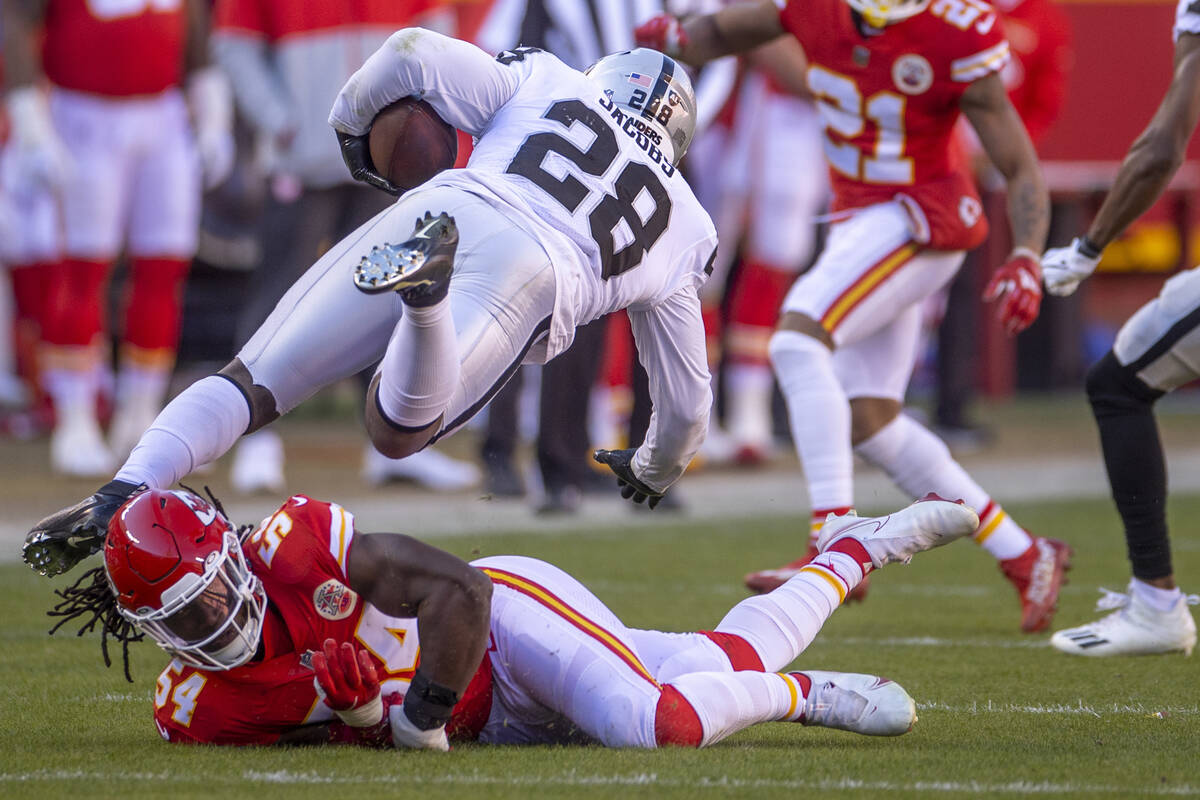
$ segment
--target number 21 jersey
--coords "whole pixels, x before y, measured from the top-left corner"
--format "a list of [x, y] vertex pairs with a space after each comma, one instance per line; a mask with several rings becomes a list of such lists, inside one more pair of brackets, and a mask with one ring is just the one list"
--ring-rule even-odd
[[861, 32], [846, 0], [779, 0], [782, 25], [800, 41], [809, 62], [806, 78], [825, 122], [824, 145], [835, 195], [834, 211], [851, 209], [891, 200], [900, 194], [912, 200], [925, 218], [915, 228], [925, 228], [929, 245], [938, 249], [968, 249], [986, 237], [986, 226], [968, 165], [954, 141], [953, 130], [960, 116], [959, 101], [970, 84], [1000, 70], [1009, 60], [1009, 47], [994, 9], [981, 0], [934, 0], [925, 11], [881, 29]]

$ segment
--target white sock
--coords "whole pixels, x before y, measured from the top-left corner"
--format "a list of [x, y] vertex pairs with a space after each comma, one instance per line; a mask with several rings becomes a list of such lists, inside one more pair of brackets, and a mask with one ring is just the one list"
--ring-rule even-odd
[[931, 491], [948, 500], [962, 500], [980, 513], [981, 525], [975, 540], [999, 560], [1017, 557], [1027, 550], [1032, 541], [1027, 533], [1008, 517], [988, 495], [953, 458], [944, 442], [933, 433], [903, 413], [870, 438], [858, 444], [854, 449], [861, 457], [884, 470], [898, 487], [915, 500]]
[[1134, 577], [1130, 583], [1130, 592], [1140, 601], [1155, 610], [1164, 613], [1173, 610], [1182, 595], [1182, 591], [1177, 587], [1173, 589], [1162, 589], [1151, 585]]
[[726, 737], [751, 725], [767, 721], [798, 720], [806, 710], [806, 698], [799, 680], [790, 675], [768, 672], [741, 671], [724, 673], [714, 672], [700, 672], [681, 675], [669, 684], [682, 694], [696, 712], [703, 730], [702, 747], [715, 743]]
[[230, 380], [214, 375], [205, 378], [191, 385], [166, 406], [143, 435], [116, 476], [117, 479], [158, 489], [169, 487], [197, 467], [214, 460], [228, 451], [245, 431], [250, 421], [250, 410], [243, 394]]
[[417, 429], [429, 425], [444, 412], [458, 382], [460, 367], [455, 329], [448, 299], [430, 306], [417, 308], [406, 306], [388, 345], [381, 367], [378, 394], [380, 408], [389, 421], [401, 426]]
[[831, 351], [823, 344], [810, 336], [793, 331], [777, 331], [770, 340], [770, 357], [783, 394], [787, 402], [792, 435], [803, 468], [812, 508], [836, 508], [853, 506], [853, 455], [850, 443], [850, 412], [848, 400], [833, 370]]
[[807, 648], [828, 618], [844, 599], [846, 594], [862, 580], [863, 571], [853, 558], [841, 553], [828, 552], [819, 556], [781, 586], [769, 593], [748, 598], [731, 609], [714, 630], [739, 636], [753, 647], [767, 672], [782, 669]]
[[738, 442], [769, 444], [772, 437], [771, 403], [774, 386], [774, 379], [768, 364], [733, 364], [727, 370], [728, 407], [727, 414], [727, 430]]
[[58, 414], [65, 417], [88, 416], [95, 417], [95, 405], [98, 386], [94, 369], [78, 370], [59, 368], [49, 368], [43, 374], [41, 379], [45, 389], [50, 396]]
[[148, 367], [131, 364], [122, 364], [116, 379], [116, 401], [118, 408], [131, 404], [137, 407], [160, 407], [166, 395], [171, 374], [170, 369], [158, 367]]

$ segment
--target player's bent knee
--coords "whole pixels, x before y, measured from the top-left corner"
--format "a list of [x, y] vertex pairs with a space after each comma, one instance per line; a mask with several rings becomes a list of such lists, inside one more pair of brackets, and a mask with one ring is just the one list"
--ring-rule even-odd
[[776, 333], [793, 332], [805, 335], [819, 342], [831, 351], [836, 348], [829, 332], [816, 320], [805, 314], [793, 311], [783, 311], [776, 325]]
[[276, 399], [270, 389], [255, 382], [249, 371], [240, 359], [236, 358], [216, 373], [235, 384], [245, 397], [250, 410], [250, 422], [245, 433], [252, 433], [280, 417]]
[[1099, 416], [1109, 413], [1149, 410], [1162, 393], [1149, 387], [1128, 368], [1120, 364], [1113, 352], [1109, 352], [1088, 370], [1085, 383], [1088, 398], [1095, 414]]
[[369, 392], [365, 412], [365, 426], [372, 445], [384, 456], [394, 459], [407, 457], [423, 449], [440, 429], [442, 417], [440, 416], [427, 426], [417, 429], [408, 429], [397, 425], [386, 417], [378, 407], [376, 392]]
[[810, 360], [829, 357], [829, 350], [821, 341], [806, 333], [790, 329], [774, 331], [768, 343], [768, 356], [778, 375], [789, 367], [796, 367]]
[[703, 728], [699, 716], [693, 707], [679, 691], [670, 685], [665, 685], [660, 695], [655, 712], [655, 731], [656, 743], [659, 747], [670, 746], [699, 747], [703, 740]]
[[895, 419], [900, 414], [902, 407], [898, 401], [888, 398], [863, 397], [850, 399], [851, 417], [851, 442], [856, 446], [872, 437]]

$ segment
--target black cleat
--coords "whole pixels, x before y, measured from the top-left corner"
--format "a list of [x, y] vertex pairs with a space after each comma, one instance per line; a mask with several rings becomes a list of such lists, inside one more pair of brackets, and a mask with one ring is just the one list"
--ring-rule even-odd
[[353, 279], [356, 287], [368, 295], [394, 291], [399, 293], [407, 306], [431, 306], [446, 296], [453, 267], [455, 253], [459, 239], [454, 219], [444, 212], [434, 216], [427, 211], [425, 216], [417, 220], [412, 238], [399, 245], [386, 244], [374, 246], [355, 268]]
[[52, 577], [67, 572], [84, 559], [98, 552], [103, 545], [109, 521], [122, 504], [144, 487], [115, 479], [102, 487], [94, 494], [73, 506], [55, 513], [37, 523], [27, 536], [23, 549], [23, 560], [39, 574]]

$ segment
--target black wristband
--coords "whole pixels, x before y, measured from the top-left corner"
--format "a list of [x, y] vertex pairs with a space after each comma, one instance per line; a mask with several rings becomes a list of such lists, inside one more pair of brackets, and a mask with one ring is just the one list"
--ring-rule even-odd
[[450, 689], [433, 682], [419, 670], [413, 676], [409, 689], [404, 698], [404, 712], [413, 725], [421, 730], [431, 730], [445, 725], [450, 720], [453, 709], [459, 699], [458, 694]]
[[1103, 248], [1098, 246], [1094, 243], [1085, 235], [1081, 235], [1078, 239], [1078, 243], [1077, 248], [1080, 253], [1090, 259], [1096, 259], [1101, 255]]

